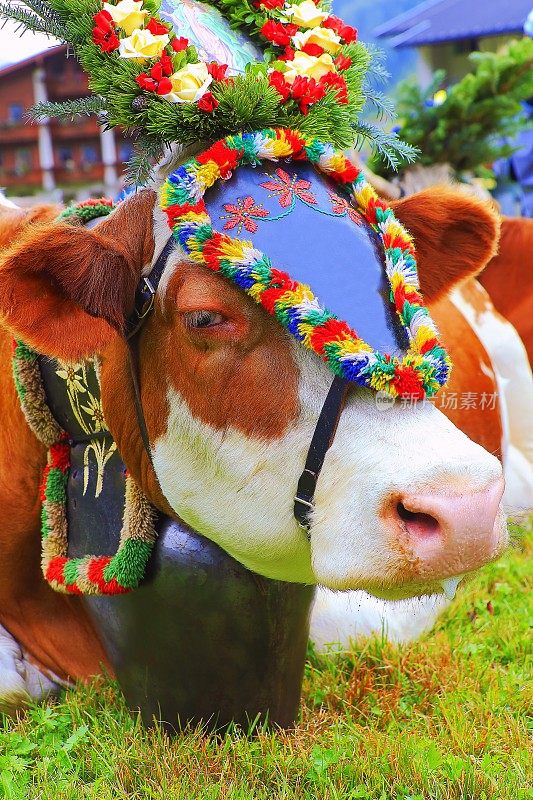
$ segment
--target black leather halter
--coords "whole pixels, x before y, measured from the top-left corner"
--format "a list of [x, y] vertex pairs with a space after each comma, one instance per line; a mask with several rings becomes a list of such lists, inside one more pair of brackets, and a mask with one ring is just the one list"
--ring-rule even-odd
[[[328, 450], [332, 444], [350, 384], [347, 380], [336, 376], [332, 383], [319, 416], [311, 442], [303, 471], [298, 482], [294, 503], [294, 515], [300, 526], [307, 530], [310, 526], [310, 515], [314, 506], [314, 497], [317, 481]], [[128, 347], [129, 362], [134, 394], [136, 416], [144, 447], [153, 467], [148, 433], [141, 398], [139, 359], [139, 334], [146, 319], [153, 310], [156, 293], [169, 256], [173, 249], [175, 240], [170, 237], [157, 259], [149, 275], [141, 279], [136, 292], [134, 309], [127, 322], [124, 331]]]

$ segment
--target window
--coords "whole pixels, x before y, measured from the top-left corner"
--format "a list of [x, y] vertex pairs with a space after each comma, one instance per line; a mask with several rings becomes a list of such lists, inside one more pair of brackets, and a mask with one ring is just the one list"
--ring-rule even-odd
[[91, 145], [82, 145], [81, 150], [81, 159], [83, 164], [87, 164], [92, 165], [98, 163], [98, 153], [96, 145], [89, 144]]
[[15, 155], [15, 175], [20, 177], [26, 175], [30, 171], [32, 164], [31, 150], [25, 146], [24, 148], [17, 148]]
[[133, 153], [133, 145], [129, 142], [121, 142], [119, 145], [119, 161], [123, 162], [127, 162], [131, 157]]
[[74, 171], [75, 163], [73, 157], [73, 152], [71, 147], [67, 146], [60, 146], [58, 153], [60, 162], [63, 169], [70, 171]]
[[19, 103], [13, 103], [8, 106], [8, 118], [9, 122], [14, 123], [19, 123], [23, 121], [24, 111], [24, 107]]

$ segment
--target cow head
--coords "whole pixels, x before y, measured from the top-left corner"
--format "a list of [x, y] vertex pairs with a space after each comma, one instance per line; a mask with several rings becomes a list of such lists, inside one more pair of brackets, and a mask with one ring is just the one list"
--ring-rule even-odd
[[[469, 571], [497, 555], [507, 541], [500, 509], [502, 478], [498, 461], [466, 437], [429, 403], [379, 410], [372, 392], [353, 388], [318, 482], [309, 540], [293, 516], [293, 495], [332, 375], [318, 357], [298, 346], [278, 323], [222, 277], [181, 259], [178, 249], [169, 257], [153, 314], [147, 320], [140, 339], [141, 386], [156, 478], [143, 448], [135, 416], [125, 342], [120, 332], [133, 305], [134, 291], [141, 274], [147, 274], [168, 237], [168, 228], [152, 191], [144, 189], [91, 231], [65, 224], [45, 225], [28, 230], [4, 257], [0, 270], [0, 312], [4, 326], [42, 353], [70, 361], [100, 355], [102, 395], [106, 419], [126, 463], [153, 501], [165, 512], [177, 515], [251, 569], [274, 579], [316, 583], [339, 589], [363, 588], [380, 595], [402, 597], [438, 591], [441, 580]], [[443, 189], [426, 192], [396, 203], [394, 211], [416, 238], [421, 286], [429, 303], [457, 282], [481, 269], [493, 252], [498, 237], [496, 216], [479, 202]]]

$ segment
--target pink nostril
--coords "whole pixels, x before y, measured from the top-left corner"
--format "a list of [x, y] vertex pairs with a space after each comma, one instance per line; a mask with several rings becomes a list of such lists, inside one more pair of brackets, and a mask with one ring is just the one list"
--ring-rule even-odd
[[403, 521], [408, 532], [411, 536], [420, 537], [429, 537], [437, 535], [440, 531], [440, 525], [437, 519], [431, 515], [426, 513], [410, 511], [401, 501], [397, 503], [396, 510], [399, 517]]

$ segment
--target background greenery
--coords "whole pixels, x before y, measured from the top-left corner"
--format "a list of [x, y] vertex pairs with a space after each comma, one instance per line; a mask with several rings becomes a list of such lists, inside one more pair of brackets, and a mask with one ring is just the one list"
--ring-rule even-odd
[[527, 800], [533, 797], [528, 732], [528, 711], [531, 707], [533, 592], [530, 561], [533, 550], [533, 521], [514, 532], [515, 544], [504, 558], [486, 568], [464, 588], [431, 634], [409, 646], [397, 647], [375, 638], [340, 655], [318, 656], [311, 652], [307, 663], [301, 717], [295, 731], [277, 733], [260, 730], [251, 738], [236, 730], [219, 739], [194, 732], [170, 740], [158, 730], [146, 731], [129, 715], [115, 683], [103, 679], [69, 693], [57, 704], [34, 705], [20, 719], [0, 719], [0, 796], [9, 800], [132, 800], [143, 798], [171, 800], [315, 800]]

